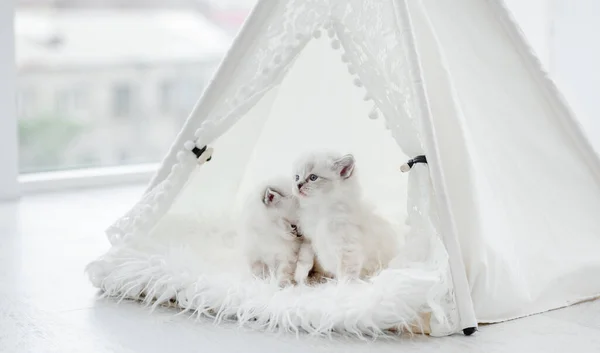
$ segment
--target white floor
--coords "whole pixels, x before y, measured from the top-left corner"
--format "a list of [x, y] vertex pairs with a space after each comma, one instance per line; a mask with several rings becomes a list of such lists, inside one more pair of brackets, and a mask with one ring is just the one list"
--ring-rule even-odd
[[136, 303], [124, 302], [118, 304], [109, 300], [98, 300], [96, 292], [82, 272], [86, 264], [107, 250], [109, 244], [103, 234], [103, 229], [134, 202], [143, 189], [130, 187], [119, 189], [74, 192], [67, 194], [50, 194], [24, 198], [18, 203], [0, 204], [0, 353], [23, 352], [145, 352], [245, 352], [415, 352], [528, 352], [600, 352], [600, 301], [585, 303], [569, 308], [506, 323], [482, 327], [476, 335], [469, 337], [459, 335], [443, 338], [418, 337], [366, 342], [353, 339], [330, 339], [267, 334], [242, 330], [232, 326], [216, 326], [207, 320], [197, 322], [166, 309], [151, 314]]

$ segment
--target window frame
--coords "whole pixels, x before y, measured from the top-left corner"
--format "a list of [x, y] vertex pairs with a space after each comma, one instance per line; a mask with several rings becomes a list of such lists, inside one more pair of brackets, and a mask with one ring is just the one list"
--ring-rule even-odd
[[0, 154], [0, 200], [8, 200], [17, 198], [20, 194], [20, 190], [18, 180], [18, 144], [17, 127], [16, 84], [15, 46], [14, 27], [14, 12], [16, 0], [5, 0], [0, 2], [0, 54], [0, 99], [0, 141], [2, 144], [2, 151]]
[[138, 164], [109, 167], [86, 168], [70, 170], [22, 174], [17, 177], [21, 195], [24, 195], [73, 189], [95, 188], [115, 186], [130, 184], [141, 184], [149, 182], [158, 169], [159, 164], [155, 163], [148, 164]]
[[17, 70], [15, 58], [15, 36], [14, 27], [16, 4], [16, 0], [5, 0], [0, 2], [0, 58], [0, 141], [2, 149], [0, 156], [0, 201], [11, 201], [27, 194], [81, 188], [103, 187], [127, 184], [138, 184], [148, 182], [159, 167], [159, 163], [105, 167], [25, 174], [19, 174], [18, 116], [17, 111]]
[[138, 106], [138, 101], [139, 89], [134, 84], [124, 81], [116, 81], [111, 85], [110, 92], [110, 113], [115, 120], [128, 120], [139, 111]]

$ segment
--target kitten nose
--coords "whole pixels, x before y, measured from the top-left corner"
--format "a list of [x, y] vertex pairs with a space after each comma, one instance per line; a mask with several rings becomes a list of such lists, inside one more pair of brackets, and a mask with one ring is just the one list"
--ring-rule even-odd
[[301, 182], [297, 184], [298, 190], [300, 190], [304, 184], [304, 183]]

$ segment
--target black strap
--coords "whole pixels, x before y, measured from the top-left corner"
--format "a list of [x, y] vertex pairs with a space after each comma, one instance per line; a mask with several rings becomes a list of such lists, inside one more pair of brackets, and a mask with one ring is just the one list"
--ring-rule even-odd
[[[193, 152], [197, 158], [200, 158], [205, 151], [206, 151], [207, 147], [206, 145], [201, 148], [199, 148], [196, 146], [191, 150], [192, 154]], [[208, 158], [207, 161], [210, 161], [212, 158], [212, 156]]]
[[412, 168], [414, 164], [422, 163], [427, 164], [427, 159], [425, 155], [420, 155], [418, 156], [417, 156], [412, 159], [410, 159], [406, 164], [410, 167], [408, 168]]

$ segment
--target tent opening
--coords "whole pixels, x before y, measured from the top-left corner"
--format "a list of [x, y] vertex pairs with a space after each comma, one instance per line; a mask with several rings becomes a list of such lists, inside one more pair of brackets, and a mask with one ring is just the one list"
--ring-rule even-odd
[[[369, 93], [355, 81], [336, 51], [324, 40], [311, 40], [292, 64], [281, 83], [264, 95], [262, 99], [211, 145], [214, 149], [211, 161], [193, 169], [185, 185], [163, 216], [146, 235], [132, 238], [133, 247], [146, 249], [154, 260], [164, 257], [157, 269], [159, 277], [171, 279], [160, 284], [167, 285], [177, 276], [177, 285], [162, 291], [160, 298], [174, 300], [184, 309], [204, 310], [223, 315], [233, 310], [237, 319], [243, 322], [265, 322], [287, 328], [301, 324], [277, 322], [282, 310], [301, 321], [311, 316], [321, 322], [333, 312], [340, 314], [348, 310], [347, 306], [360, 301], [369, 315], [379, 315], [374, 330], [419, 326], [419, 330], [442, 335], [457, 332], [458, 321], [448, 266], [448, 255], [436, 229], [436, 211], [429, 183], [427, 165], [420, 164], [408, 173], [401, 173], [400, 166], [412, 157], [405, 155], [388, 129], [383, 115], [373, 120], [373, 103], [363, 98]], [[364, 198], [395, 227], [400, 245], [399, 256], [390, 263], [389, 267], [365, 282], [342, 284], [329, 283], [312, 287], [298, 286], [281, 290], [271, 283], [252, 277], [240, 252], [237, 228], [239, 211], [250, 191], [267, 178], [278, 175], [289, 176], [292, 185], [292, 163], [302, 153], [320, 149], [333, 150], [354, 155], [356, 159], [356, 174], [362, 186]], [[382, 296], [388, 297], [390, 308], [381, 305]], [[181, 284], [182, 278], [194, 284], [193, 288]], [[307, 323], [314, 330], [323, 323]], [[338, 303], [326, 309], [325, 302]], [[157, 297], [144, 292], [145, 297]], [[343, 299], [339, 295], [355, 297]], [[261, 298], [257, 304], [256, 294]]]

